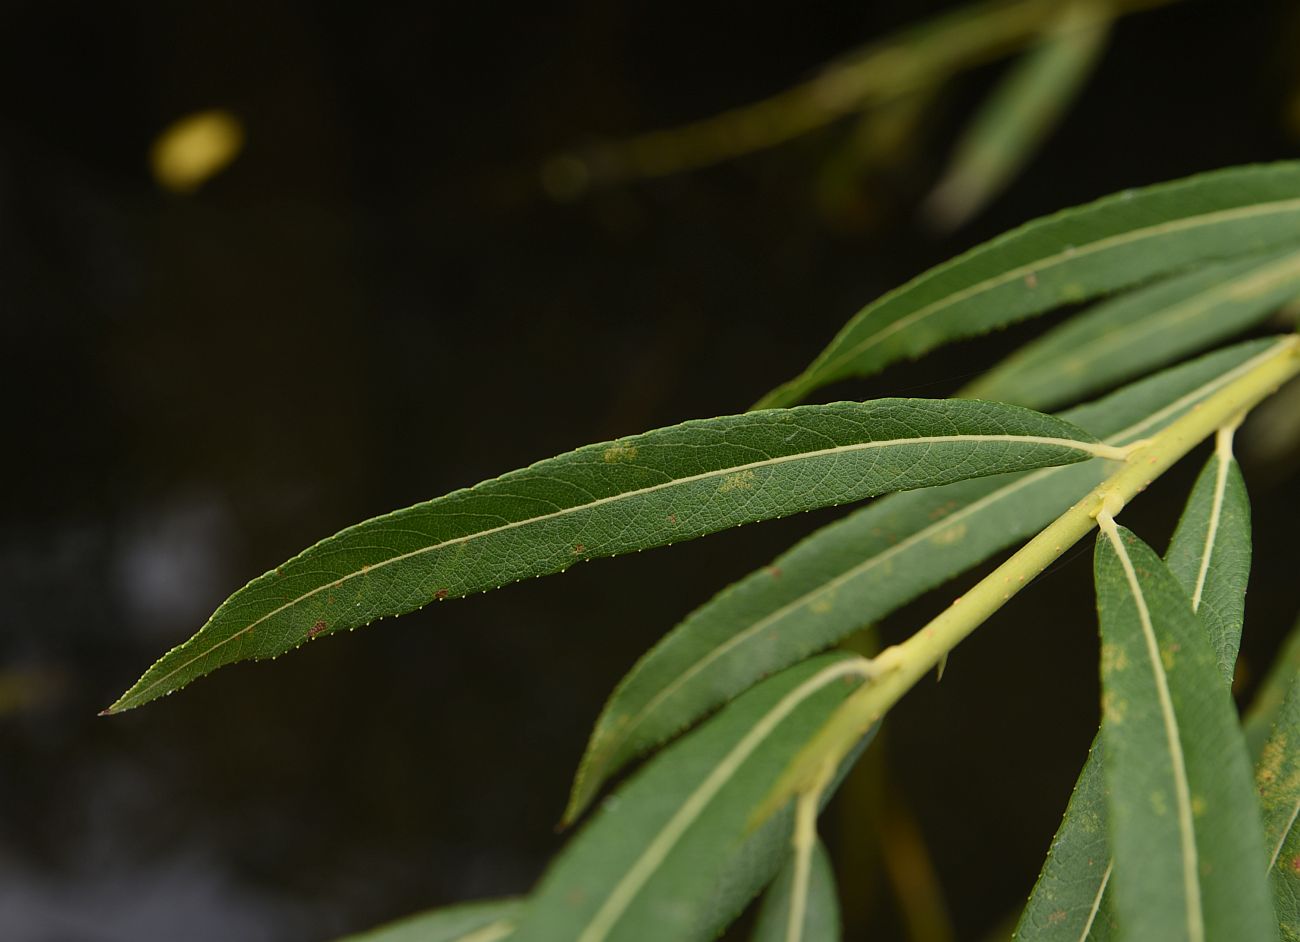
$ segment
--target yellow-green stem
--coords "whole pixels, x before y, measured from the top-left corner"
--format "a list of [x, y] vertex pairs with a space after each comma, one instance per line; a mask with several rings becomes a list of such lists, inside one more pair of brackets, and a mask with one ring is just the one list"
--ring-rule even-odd
[[1113, 514], [1201, 442], [1230, 424], [1300, 372], [1300, 336], [1291, 336], [1277, 345], [1273, 354], [1128, 453], [1122, 467], [1084, 497], [908, 640], [886, 649], [871, 661], [873, 678], [848, 698], [818, 735], [798, 755], [754, 818], [760, 822], [792, 796], [814, 786], [817, 770], [846, 756], [863, 733], [949, 652], [1029, 582], [1092, 530], [1103, 507]]

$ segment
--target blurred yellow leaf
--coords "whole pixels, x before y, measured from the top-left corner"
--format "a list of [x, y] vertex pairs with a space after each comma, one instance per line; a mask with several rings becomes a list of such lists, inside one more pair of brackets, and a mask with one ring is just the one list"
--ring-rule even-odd
[[161, 186], [176, 192], [191, 192], [234, 160], [243, 149], [244, 129], [240, 120], [227, 111], [215, 109], [191, 114], [172, 123], [156, 138], [151, 148], [150, 161], [154, 177]]

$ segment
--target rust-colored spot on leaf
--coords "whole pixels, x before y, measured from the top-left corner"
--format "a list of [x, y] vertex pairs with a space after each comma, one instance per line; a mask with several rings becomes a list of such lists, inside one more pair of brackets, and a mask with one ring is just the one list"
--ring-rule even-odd
[[781, 568], [773, 565], [765, 568], [772, 578], [776, 579], [781, 577], [783, 573]]
[[1300, 874], [1300, 855], [1297, 855], [1290, 861], [1292, 869], [1296, 874]]
[[436, 600], [440, 601], [445, 599], [448, 595], [448, 590], [445, 588], [441, 588], [436, 591], [434, 596]]
[[586, 549], [585, 544], [579, 543], [573, 547], [572, 551], [571, 551], [573, 555], [581, 555]]
[[314, 638], [327, 629], [327, 626], [325, 620], [317, 620], [311, 627], [308, 632], [308, 638], [310, 639]]

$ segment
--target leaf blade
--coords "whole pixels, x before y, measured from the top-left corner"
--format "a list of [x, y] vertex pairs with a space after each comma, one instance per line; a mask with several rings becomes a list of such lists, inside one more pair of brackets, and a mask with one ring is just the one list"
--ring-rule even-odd
[[1257, 761], [1268, 738], [1295, 676], [1300, 673], [1300, 620], [1288, 635], [1268, 672], [1256, 693], [1244, 720], [1244, 730], [1251, 756]]
[[728, 527], [876, 494], [1026, 467], [1083, 460], [1100, 449], [1085, 433], [1057, 419], [999, 404], [895, 399], [749, 414], [692, 422], [578, 450], [467, 489], [355, 525], [319, 543], [234, 593], [191, 640], [167, 653], [106, 712], [118, 712], [144, 703], [232, 661], [276, 656], [322, 634], [359, 627], [379, 617], [406, 613], [436, 600], [463, 596], [531, 577], [562, 571], [578, 560], [619, 554], [704, 535]]
[[1256, 780], [1260, 793], [1268, 871], [1282, 936], [1286, 941], [1300, 939], [1300, 747], [1300, 672], [1296, 672], [1271, 728], [1271, 734], [1262, 749], [1256, 769]]
[[1012, 402], [1040, 409], [1053, 409], [1204, 348], [1256, 324], [1300, 290], [1300, 253], [1288, 250], [1206, 265], [1099, 303], [1018, 349], [999, 365], [962, 389], [958, 396]]
[[1263, 841], [1245, 747], [1228, 692], [1223, 689], [1217, 660], [1183, 590], [1164, 563], [1129, 531], [1111, 525], [1098, 539], [1095, 567], [1103, 652], [1105, 776], [1110, 791], [1108, 808], [1115, 865], [1112, 882], [1120, 927], [1131, 937], [1146, 940], [1228, 938], [1254, 941], [1277, 938], [1259, 863], [1263, 858]]
[[[788, 807], [751, 833], [749, 816], [766, 795], [768, 783], [860, 683], [867, 664], [862, 658], [824, 654], [766, 679], [700, 727], [653, 758], [606, 803], [548, 870], [521, 918], [515, 942], [619, 942], [636, 939], [711, 939], [772, 876], [786, 856], [792, 816]], [[745, 867], [735, 867], [736, 854], [752, 851]]]
[[1251, 524], [1249, 500], [1240, 468], [1231, 451], [1231, 433], [1220, 432], [1216, 449], [1198, 476], [1165, 556], [1167, 565], [1188, 595], [1211, 640], [1224, 682], [1231, 687], [1244, 620], [1245, 598], [1251, 563]]
[[1261, 251], [1295, 242], [1296, 220], [1300, 218], [1300, 164], [1290, 163], [1232, 168], [1114, 195], [1031, 222], [930, 270], [868, 305], [855, 315], [804, 372], [761, 399], [756, 408], [792, 404], [832, 381], [875, 373], [890, 363], [918, 356], [950, 340], [974, 336], [1065, 304], [1078, 302], [1207, 260]]
[[[1105, 464], [1091, 461], [1029, 481], [1036, 473], [1011, 480], [990, 478], [885, 498], [817, 532], [775, 561], [726, 590], [689, 615], [636, 664], [615, 689], [597, 722], [575, 778], [565, 821], [576, 819], [609, 775], [762, 677], [842, 638], [1043, 525], [1104, 477]], [[1066, 415], [1093, 434], [1120, 444], [1152, 433], [1258, 359], [1272, 354], [1276, 341], [1251, 342], [1200, 358]]]

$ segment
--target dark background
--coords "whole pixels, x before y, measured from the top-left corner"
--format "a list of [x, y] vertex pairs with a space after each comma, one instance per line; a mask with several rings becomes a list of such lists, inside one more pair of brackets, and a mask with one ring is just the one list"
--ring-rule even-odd
[[[1030, 217], [1115, 190], [1231, 164], [1296, 154], [1296, 16], [1291, 3], [1191, 1], [1126, 19], [1079, 105], [1004, 199], [957, 235], [939, 238], [916, 223], [916, 209], [996, 66], [959, 77], [936, 103], [912, 157], [837, 207], [817, 201], [813, 182], [844, 128], [697, 173], [616, 187], [561, 205], [535, 187], [541, 160], [592, 135], [625, 135], [700, 117], [783, 89], [854, 46], [951, 4], [938, 2], [578, 3], [557, 4], [7, 3], [0, 11], [0, 325], [8, 422], [0, 558], [0, 681], [27, 693], [0, 716], [0, 936], [7, 940], [318, 940], [438, 903], [526, 891], [565, 838], [552, 831], [587, 733], [604, 697], [637, 656], [691, 608], [838, 512], [809, 514], [535, 581], [310, 646], [272, 664], [233, 666], [164, 702], [109, 720], [94, 715], [243, 582], [340, 527], [590, 442], [696, 417], [738, 411], [802, 367], [858, 306], [930, 265]], [[921, 830], [960, 939], [977, 939], [1018, 907], [1031, 886], [1096, 724], [1096, 659], [1087, 549], [1043, 577], [956, 653], [941, 685], [925, 682], [896, 709], [888, 743], [890, 776]], [[1257, 538], [1241, 689], [1246, 695], [1295, 613], [1295, 465], [1250, 463]], [[248, 130], [245, 153], [195, 195], [172, 195], [153, 183], [145, 155], [159, 130], [182, 115], [217, 105], [237, 114]], [[826, 398], [945, 394], [1053, 321], [1042, 320], [825, 393]], [[1173, 472], [1125, 520], [1162, 547], [1196, 467]], [[842, 895], [871, 916], [872, 939], [905, 937], [878, 870], [847, 873]], [[881, 632], [894, 641], [946, 603], [952, 587], [891, 617]], [[824, 824], [835, 854], [853, 857], [833, 811]]]

